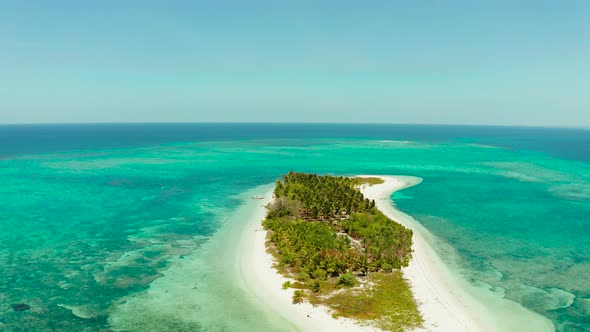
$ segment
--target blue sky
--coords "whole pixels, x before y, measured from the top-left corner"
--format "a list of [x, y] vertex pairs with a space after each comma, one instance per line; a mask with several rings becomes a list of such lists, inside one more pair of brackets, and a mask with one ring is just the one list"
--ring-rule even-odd
[[590, 126], [590, 1], [220, 1], [21, 1], [1, 0], [0, 5], [0, 123], [101, 122], [353, 122]]

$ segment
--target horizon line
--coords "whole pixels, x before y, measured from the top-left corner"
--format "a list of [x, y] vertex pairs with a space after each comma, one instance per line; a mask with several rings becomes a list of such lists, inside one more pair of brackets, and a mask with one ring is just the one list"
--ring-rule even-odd
[[550, 125], [534, 125], [512, 124], [472, 124], [450, 123], [401, 123], [389, 122], [385, 123], [371, 122], [279, 122], [263, 121], [259, 122], [249, 121], [238, 122], [224, 121], [165, 121], [148, 121], [146, 122], [50, 122], [28, 123], [24, 122], [6, 123], [0, 123], [0, 126], [48, 126], [71, 125], [153, 125], [160, 124], [187, 125], [196, 124], [241, 125], [359, 125], [404, 126], [430, 126], [453, 127], [492, 127], [515, 128], [532, 128], [561, 129], [577, 129], [586, 130], [590, 129], [590, 125], [586, 126]]

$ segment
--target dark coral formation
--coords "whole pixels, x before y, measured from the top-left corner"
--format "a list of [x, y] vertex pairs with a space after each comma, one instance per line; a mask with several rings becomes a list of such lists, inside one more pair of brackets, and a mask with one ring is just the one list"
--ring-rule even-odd
[[15, 303], [17, 304], [12, 304], [11, 307], [13, 310], [18, 312], [22, 311], [26, 311], [30, 309], [31, 307], [31, 306], [26, 304], [20, 303]]

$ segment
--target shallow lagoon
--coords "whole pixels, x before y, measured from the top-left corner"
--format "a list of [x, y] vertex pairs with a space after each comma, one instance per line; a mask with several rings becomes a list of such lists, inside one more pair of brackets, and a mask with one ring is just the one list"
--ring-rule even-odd
[[[194, 273], [185, 277], [203, 289], [203, 301], [170, 300], [149, 302], [160, 325], [157, 330], [221, 330], [242, 327], [283, 326], [267, 309], [250, 306], [248, 297], [227, 271], [229, 258], [212, 260], [218, 251], [210, 249], [222, 230], [236, 222], [237, 211], [249, 201], [247, 190], [269, 183], [288, 170], [341, 174], [406, 174], [424, 178], [423, 184], [395, 194], [396, 204], [437, 235], [444, 245], [452, 244], [458, 256], [448, 262], [458, 262], [456, 269], [474, 284], [487, 288], [553, 320], [559, 330], [580, 331], [590, 328], [590, 285], [586, 276], [590, 274], [590, 169], [583, 156], [575, 161], [569, 144], [565, 149], [567, 156], [539, 148], [527, 141], [527, 151], [505, 148], [511, 139], [504, 133], [496, 147], [475, 131], [467, 138], [416, 135], [410, 139], [400, 139], [404, 132], [385, 137], [382, 132], [372, 138], [368, 129], [363, 138], [350, 139], [321, 137], [280, 139], [264, 137], [237, 137], [220, 140], [218, 136], [179, 139], [170, 133], [169, 141], [120, 142], [119, 147], [97, 143], [68, 147], [65, 141], [60, 148], [44, 151], [23, 147], [23, 154], [6, 153], [0, 161], [0, 202], [0, 327], [9, 331], [98, 331], [115, 328], [125, 303], [140, 301], [150, 285], [165, 285], [175, 267], [190, 265]], [[17, 313], [9, 307], [14, 303], [27, 303], [32, 309]], [[230, 308], [231, 316], [218, 315], [222, 307]], [[347, 133], [328, 128], [332, 135]], [[129, 318], [137, 314], [127, 307]], [[538, 147], [544, 146], [542, 138], [537, 138]], [[297, 135], [285, 130], [284, 137]], [[120, 325], [131, 330], [140, 326]]]

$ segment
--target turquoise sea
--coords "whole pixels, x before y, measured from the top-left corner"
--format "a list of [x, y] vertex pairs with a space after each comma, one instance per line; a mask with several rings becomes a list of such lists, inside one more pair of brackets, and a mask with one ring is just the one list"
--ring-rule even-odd
[[[362, 174], [409, 175], [423, 178], [422, 184], [394, 194], [396, 206], [419, 221], [445, 244], [455, 248], [454, 268], [473, 284], [488, 289], [550, 319], [559, 331], [590, 331], [590, 130], [535, 128], [381, 125], [180, 124], [91, 125], [0, 126], [0, 331], [220, 331], [289, 330], [293, 328], [270, 309], [257, 306], [233, 273], [231, 230], [239, 228], [241, 213], [249, 206], [251, 194], [265, 192], [277, 177], [290, 170], [347, 175]], [[174, 291], [179, 283], [190, 283], [191, 294]], [[26, 304], [30, 309], [16, 312], [11, 305]], [[163, 290], [160, 297], [148, 294], [147, 288]]]

